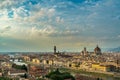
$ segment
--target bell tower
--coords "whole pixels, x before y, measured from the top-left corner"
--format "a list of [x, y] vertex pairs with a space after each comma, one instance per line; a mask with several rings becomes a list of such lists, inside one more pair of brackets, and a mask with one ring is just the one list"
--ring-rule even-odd
[[56, 46], [54, 46], [54, 54], [56, 54]]

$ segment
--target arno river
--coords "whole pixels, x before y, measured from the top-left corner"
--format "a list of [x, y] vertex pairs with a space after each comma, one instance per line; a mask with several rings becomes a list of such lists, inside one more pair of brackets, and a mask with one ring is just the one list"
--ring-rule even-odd
[[78, 70], [76, 70], [66, 69], [65, 68], [60, 70], [67, 72], [65, 71], [72, 73], [72, 75], [78, 74], [83, 76], [87, 76], [97, 78], [99, 78], [103, 80], [120, 80], [120, 76], [119, 78], [117, 77], [111, 76], [113, 75], [106, 74], [102, 73], [104, 74], [101, 73], [89, 72]]

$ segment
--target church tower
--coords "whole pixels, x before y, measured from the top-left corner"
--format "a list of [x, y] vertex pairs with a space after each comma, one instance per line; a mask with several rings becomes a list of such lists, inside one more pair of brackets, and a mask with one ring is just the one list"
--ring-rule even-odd
[[81, 53], [81, 54], [85, 56], [86, 55], [88, 55], [88, 52], [85, 46], [83, 50]]
[[87, 51], [86, 52], [86, 47], [84, 47], [84, 55], [86, 55]]
[[54, 46], [54, 54], [56, 54], [56, 46]]

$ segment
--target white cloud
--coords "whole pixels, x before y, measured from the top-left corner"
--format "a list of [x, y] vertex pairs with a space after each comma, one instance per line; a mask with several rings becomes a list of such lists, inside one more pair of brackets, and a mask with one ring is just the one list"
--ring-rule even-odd
[[63, 18], [62, 18], [58, 16], [57, 18], [56, 16], [56, 22], [59, 23], [64, 22]]
[[[35, 23], [40, 21], [42, 19], [47, 19], [43, 22], [46, 22], [53, 18], [54, 18], [55, 13], [55, 9], [51, 8], [40, 8], [39, 10], [35, 11], [34, 10], [30, 12], [30, 16], [29, 16], [23, 19], [27, 22], [31, 22]], [[49, 20], [47, 20], [48, 17]]]
[[32, 27], [30, 31], [28, 32], [30, 32], [30, 36], [31, 38], [35, 36], [38, 37], [45, 37], [50, 35], [51, 34], [56, 33], [56, 31], [52, 26], [48, 25], [48, 26], [42, 29], [37, 29], [36, 27]]
[[13, 9], [14, 13], [14, 18], [22, 17], [23, 18], [28, 16], [29, 15], [29, 11], [23, 8], [25, 7], [23, 6], [20, 7], [15, 9]]
[[8, 33], [11, 29], [11, 27], [9, 26], [5, 27], [4, 27], [0, 29], [0, 34], [2, 35], [6, 34], [6, 31]]
[[7, 9], [3, 9], [5, 10], [0, 10], [0, 20], [4, 21], [9, 20], [8, 17], [8, 13]]
[[0, 9], [5, 9], [5, 8], [9, 9], [15, 7], [17, 7], [15, 6], [24, 2], [24, 0], [20, 0], [20, 3], [19, 0], [0, 0]]
[[54, 8], [50, 8], [49, 10], [48, 8], [48, 13], [47, 13], [49, 17], [53, 16], [55, 12], [55, 9]]
[[61, 30], [59, 30], [54, 27], [50, 25], [47, 25], [42, 28], [36, 27], [21, 27], [17, 26], [19, 27], [13, 27], [15, 26], [11, 27], [9, 26], [4, 28], [0, 30], [1, 34], [0, 36], [9, 37], [17, 39], [38, 39], [48, 37], [46, 38], [56, 37], [58, 36], [61, 37], [69, 36], [67, 37], [74, 36], [80, 32], [77, 30], [73, 30], [67, 29], [63, 31]]
[[46, 37], [50, 37], [48, 36], [54, 33], [56, 33], [56, 31], [52, 26], [48, 25], [46, 27], [42, 28], [38, 29], [40, 28], [35, 27], [29, 28], [31, 27], [10, 27], [10, 26], [2, 28], [1, 30], [0, 28], [0, 33], [1, 35], [0, 36], [9, 37], [19, 39], [30, 39], [35, 38]]
[[0, 8], [2, 8], [13, 5], [14, 3], [14, 1], [12, 0], [1, 0], [0, 3]]

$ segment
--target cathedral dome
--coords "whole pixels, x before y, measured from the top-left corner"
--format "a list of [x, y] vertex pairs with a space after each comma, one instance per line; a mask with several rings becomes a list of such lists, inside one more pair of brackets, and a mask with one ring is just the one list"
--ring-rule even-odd
[[102, 55], [101, 50], [98, 46], [98, 44], [94, 50], [94, 53], [97, 55], [101, 55], [101, 53]]
[[96, 51], [101, 51], [101, 50], [98, 46], [97, 44], [97, 47], [93, 50]]

